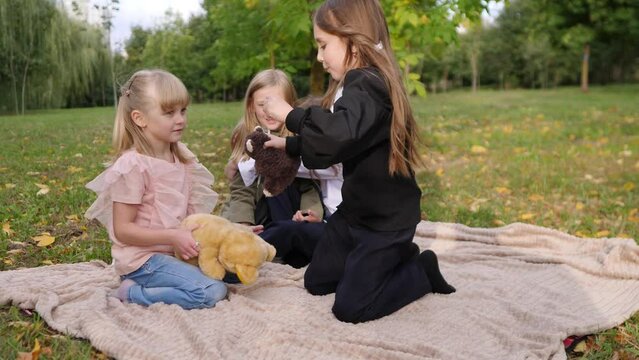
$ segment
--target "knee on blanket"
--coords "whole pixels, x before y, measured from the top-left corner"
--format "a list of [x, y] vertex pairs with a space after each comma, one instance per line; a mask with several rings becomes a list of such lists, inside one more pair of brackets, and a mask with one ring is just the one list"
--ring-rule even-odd
[[198, 300], [201, 306], [197, 305], [194, 307], [206, 307], [204, 308], [212, 307], [218, 302], [223, 299], [224, 299], [227, 293], [227, 289], [223, 282], [219, 282], [200, 289], [202, 291], [196, 293]]
[[360, 308], [356, 308], [353, 304], [345, 301], [339, 301], [337, 297], [332, 309], [333, 313], [337, 319], [343, 322], [356, 323], [367, 321], [372, 319], [370, 319], [363, 317], [364, 309]]

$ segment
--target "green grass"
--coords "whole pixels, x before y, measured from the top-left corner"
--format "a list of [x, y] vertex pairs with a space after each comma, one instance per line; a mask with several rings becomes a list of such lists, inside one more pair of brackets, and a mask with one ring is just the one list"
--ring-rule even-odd
[[[627, 237], [639, 240], [639, 86], [616, 86], [591, 89], [587, 95], [574, 88], [539, 91], [483, 91], [476, 94], [461, 92], [431, 95], [426, 99], [414, 99], [414, 112], [422, 127], [424, 143], [423, 156], [429, 168], [417, 175], [423, 193], [422, 206], [423, 218], [433, 221], [457, 222], [471, 226], [492, 227], [519, 221], [540, 225], [587, 237]], [[97, 223], [85, 221], [82, 216], [95, 197], [83, 186], [103, 170], [102, 164], [109, 159], [113, 108], [36, 111], [22, 117], [0, 117], [0, 133], [4, 134], [0, 154], [0, 222], [8, 231], [0, 231], [0, 271], [46, 264], [79, 262], [95, 259], [111, 261], [107, 233]], [[37, 314], [27, 314], [10, 305], [0, 308], [0, 352], [3, 358], [15, 358], [17, 353], [31, 351], [37, 339], [42, 346], [42, 358], [104, 358], [88, 342], [61, 335], [49, 329]], [[183, 139], [217, 178], [215, 188], [223, 201], [228, 190], [222, 171], [229, 154], [230, 131], [241, 111], [241, 103], [193, 105], [189, 110], [189, 127]], [[635, 316], [626, 323], [589, 339], [584, 357], [592, 359], [639, 356], [639, 315]], [[45, 232], [55, 236], [55, 243], [39, 248], [33, 238]], [[37, 184], [48, 186], [48, 194], [38, 195], [40, 188]]]

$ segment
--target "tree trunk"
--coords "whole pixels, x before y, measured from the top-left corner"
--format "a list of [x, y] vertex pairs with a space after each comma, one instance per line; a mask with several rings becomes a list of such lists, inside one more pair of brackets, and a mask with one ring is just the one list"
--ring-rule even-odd
[[449, 72], [449, 67], [447, 66], [445, 66], [444, 71], [442, 78], [442, 91], [445, 92], [447, 91], [448, 82]]
[[13, 61], [10, 61], [10, 74], [12, 86], [14, 100], [14, 104], [15, 114], [19, 116], [19, 104], [17, 86], [17, 81], [15, 71], [13, 64]]
[[582, 92], [588, 92], [588, 86], [589, 78], [588, 80], [589, 65], [590, 49], [590, 45], [586, 44], [584, 47], [583, 51], [583, 55], [581, 73], [581, 88]]
[[30, 66], [30, 62], [28, 60], [27, 62], [24, 71], [23, 75], [22, 84], [22, 90], [21, 99], [22, 97], [21, 115], [24, 115], [25, 111], [25, 102], [26, 84], [29, 66]]
[[472, 91], [473, 93], [477, 91], [478, 85], [478, 68], [477, 59], [478, 57], [475, 51], [471, 51], [470, 61], [471, 65], [472, 77]]

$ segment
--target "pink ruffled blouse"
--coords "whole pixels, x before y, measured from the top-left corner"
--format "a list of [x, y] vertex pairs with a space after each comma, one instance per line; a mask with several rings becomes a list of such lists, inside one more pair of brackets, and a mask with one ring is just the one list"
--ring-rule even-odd
[[125, 151], [110, 167], [85, 186], [97, 193], [98, 197], [85, 214], [86, 218], [99, 220], [107, 229], [112, 243], [112, 255], [116, 272], [120, 275], [127, 274], [138, 269], [155, 253], [174, 254], [173, 247], [168, 245], [138, 246], [127, 245], [115, 238], [113, 226], [113, 202], [139, 205], [135, 223], [140, 226], [155, 229], [177, 228], [185, 217], [193, 213], [211, 213], [218, 199], [218, 194], [211, 189], [214, 179], [213, 175], [202, 165], [197, 160], [194, 154], [183, 144], [179, 142], [179, 149], [189, 161], [185, 164], [175, 158], [174, 163], [140, 154], [133, 149]]

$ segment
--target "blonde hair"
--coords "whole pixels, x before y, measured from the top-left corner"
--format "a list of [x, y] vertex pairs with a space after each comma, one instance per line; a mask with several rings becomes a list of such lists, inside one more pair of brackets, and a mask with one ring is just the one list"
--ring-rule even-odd
[[[134, 110], [146, 112], [158, 105], [164, 112], [180, 107], [186, 107], [190, 102], [190, 96], [185, 86], [179, 78], [165, 70], [153, 69], [151, 70], [141, 70], [135, 73], [131, 77], [120, 89], [120, 95], [114, 124], [113, 137], [113, 147], [115, 151], [115, 158], [119, 157], [122, 153], [132, 148], [142, 154], [149, 156], [155, 156], [154, 152], [142, 130], [132, 119], [131, 114]], [[187, 163], [187, 159], [180, 152], [176, 143], [170, 143], [171, 152], [183, 163]]]
[[[389, 158], [389, 174], [410, 176], [416, 168], [423, 164], [417, 149], [419, 141], [419, 130], [413, 115], [408, 96], [404, 87], [400, 71], [391, 48], [389, 32], [382, 8], [377, 0], [326, 0], [315, 12], [313, 18], [314, 24], [327, 33], [337, 36], [344, 40], [346, 44], [346, 55], [343, 63], [347, 69], [366, 67], [374, 67], [379, 70], [388, 89], [393, 108], [390, 136], [391, 150]], [[343, 79], [338, 82], [331, 78], [328, 89], [322, 101], [322, 107], [329, 108], [337, 90], [343, 83]]]
[[[231, 138], [231, 146], [232, 150], [230, 159], [236, 162], [240, 162], [248, 157], [245, 151], [244, 144], [246, 137], [253, 131], [255, 127], [260, 125], [259, 121], [257, 118], [253, 103], [255, 92], [263, 88], [273, 86], [279, 86], [283, 91], [285, 97], [285, 101], [292, 105], [294, 104], [297, 98], [295, 89], [288, 76], [282, 71], [278, 69], [269, 69], [258, 72], [253, 78], [249, 84], [244, 99], [244, 113], [233, 130]], [[285, 126], [282, 126], [282, 130], [280, 136], [291, 136], [291, 132], [287, 130]]]

